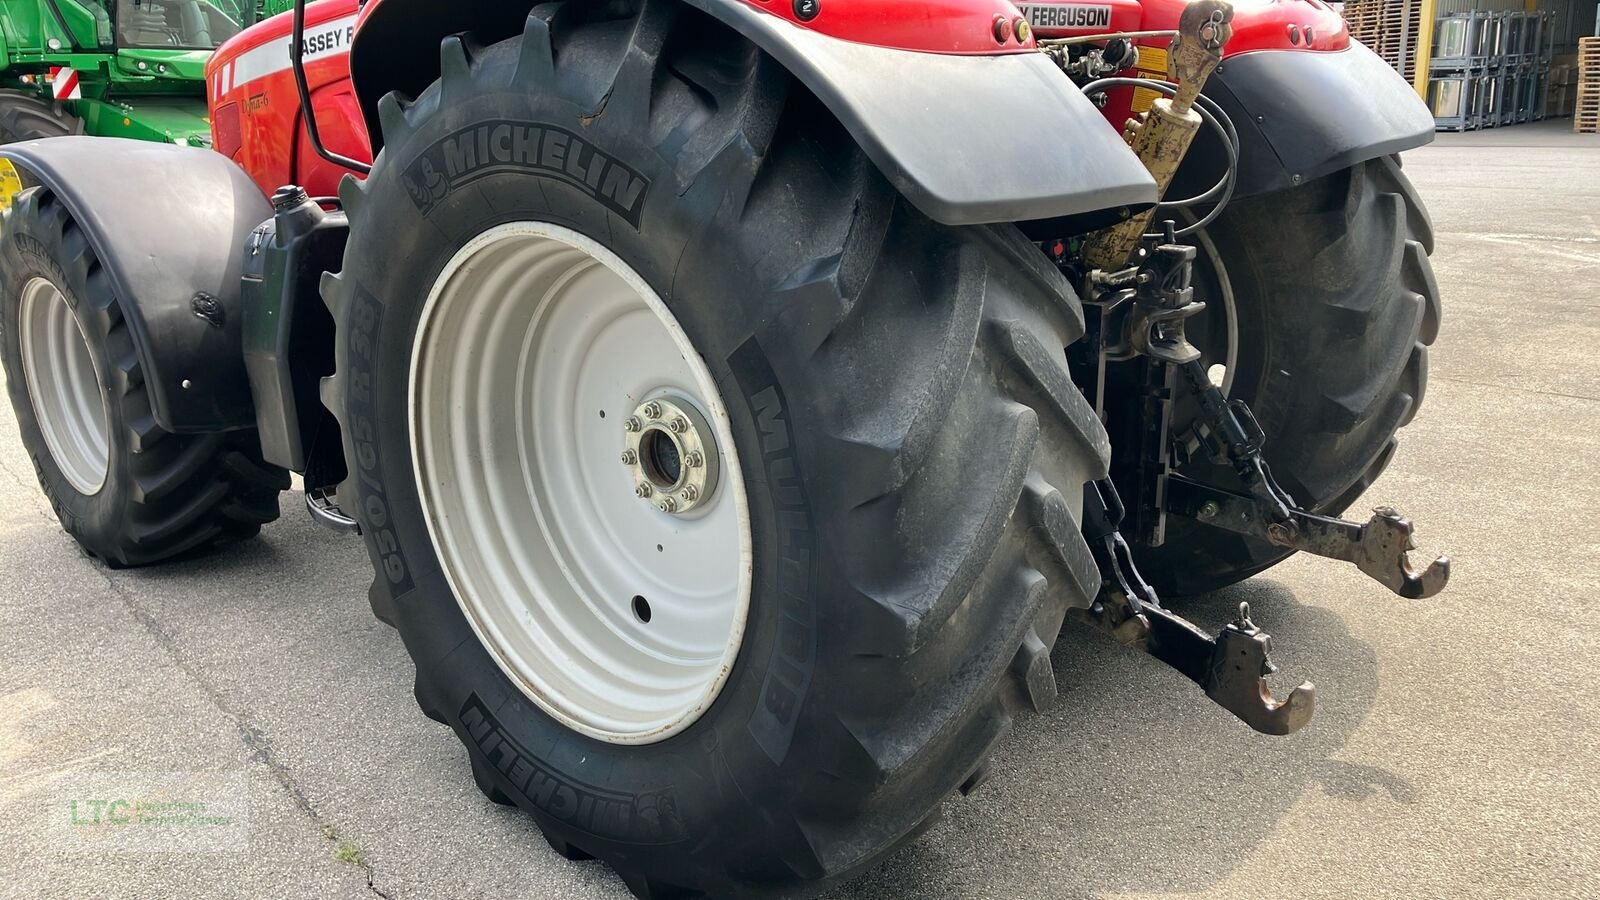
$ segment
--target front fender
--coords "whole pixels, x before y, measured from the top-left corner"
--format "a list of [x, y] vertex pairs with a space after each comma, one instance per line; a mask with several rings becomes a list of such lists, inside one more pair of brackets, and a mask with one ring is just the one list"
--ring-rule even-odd
[[[1148, 172], [1092, 104], [1043, 56], [1033, 52], [987, 55], [917, 52], [843, 40], [793, 23], [740, 0], [679, 0], [720, 20], [777, 59], [838, 118], [882, 172], [923, 214], [948, 225], [964, 225], [1050, 218], [1115, 208], [1138, 208], [1155, 202], [1155, 186]], [[377, 142], [377, 100], [393, 89], [417, 93], [438, 75], [437, 45], [444, 36], [466, 30], [509, 37], [506, 5], [474, 0], [439, 5], [432, 0], [381, 0], [370, 6], [354, 41], [351, 64], [356, 90]]]
[[249, 232], [273, 214], [269, 203], [238, 165], [210, 150], [106, 137], [59, 137], [4, 145], [0, 156], [27, 170], [42, 186], [54, 193], [81, 228], [105, 270], [132, 335], [157, 423], [170, 433], [205, 433], [253, 427], [255, 415], [240, 343], [240, 278]]
[[1432, 142], [1435, 126], [1431, 113], [1404, 78], [1367, 48], [1353, 41], [1347, 49], [1335, 52], [1263, 49], [1226, 58], [1204, 89], [1231, 117], [1239, 132], [1242, 146], [1237, 197], [1281, 190], [1381, 156], [1393, 154]]

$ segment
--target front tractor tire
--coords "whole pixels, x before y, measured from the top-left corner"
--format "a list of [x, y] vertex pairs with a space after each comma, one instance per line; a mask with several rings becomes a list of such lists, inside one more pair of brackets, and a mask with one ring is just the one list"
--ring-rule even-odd
[[249, 538], [278, 516], [278, 494], [289, 487], [289, 473], [262, 462], [254, 432], [205, 435], [172, 435], [155, 423], [138, 355], [120, 303], [82, 227], [48, 188], [24, 190], [6, 217], [0, 246], [0, 352], [21, 437], [43, 489], [63, 528], [91, 555], [114, 567], [145, 565], [187, 554], [217, 543]]
[[[1016, 229], [941, 227], [899, 196], [828, 113], [750, 42], [681, 3], [539, 5], [521, 37], [485, 47], [463, 37], [444, 41], [441, 80], [412, 101], [392, 94], [380, 103], [384, 148], [369, 178], [342, 190], [352, 229], [343, 269], [322, 291], [337, 322], [337, 370], [323, 394], [342, 422], [352, 474], [345, 485], [377, 573], [370, 596], [377, 616], [397, 626], [417, 668], [415, 693], [425, 714], [454, 728], [488, 797], [526, 809], [561, 855], [605, 860], [640, 897], [785, 895], [814, 890], [876, 861], [922, 832], [951, 793], [977, 787], [1014, 716], [1050, 704], [1057, 692], [1049, 654], [1068, 608], [1089, 605], [1100, 579], [1078, 525], [1084, 484], [1105, 476], [1110, 445], [1070, 377], [1062, 350], [1083, 334], [1082, 310], [1066, 281]], [[685, 492], [691, 466], [718, 470]]]

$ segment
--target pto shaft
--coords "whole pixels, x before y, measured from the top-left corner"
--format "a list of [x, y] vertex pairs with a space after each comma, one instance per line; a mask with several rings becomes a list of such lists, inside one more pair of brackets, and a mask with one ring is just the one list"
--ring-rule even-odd
[[[1144, 117], [1129, 120], [1124, 136], [1156, 181], [1158, 196], [1163, 198], [1203, 121], [1192, 107], [1206, 80], [1221, 60], [1222, 48], [1231, 35], [1232, 6], [1227, 0], [1194, 0], [1185, 8], [1168, 55], [1168, 78], [1178, 84], [1175, 95], [1156, 99]], [[1085, 258], [1091, 267], [1115, 272], [1125, 266], [1145, 235], [1155, 211], [1153, 207], [1093, 236], [1085, 246]]]

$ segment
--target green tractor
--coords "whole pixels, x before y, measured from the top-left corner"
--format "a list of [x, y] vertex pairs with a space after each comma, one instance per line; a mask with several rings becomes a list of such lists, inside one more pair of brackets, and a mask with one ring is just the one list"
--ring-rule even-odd
[[[248, 25], [293, 6], [291, 0], [0, 0], [0, 50], [5, 66], [0, 75], [0, 144], [70, 134], [89, 134], [200, 146], [210, 146], [203, 69], [213, 49]], [[11, 163], [0, 160], [0, 209], [28, 183]]]

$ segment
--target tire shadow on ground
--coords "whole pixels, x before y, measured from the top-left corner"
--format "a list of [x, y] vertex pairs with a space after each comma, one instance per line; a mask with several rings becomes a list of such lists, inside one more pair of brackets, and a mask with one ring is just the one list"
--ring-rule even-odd
[[1316, 682], [1318, 710], [1310, 725], [1289, 738], [1259, 735], [1207, 699], [1196, 685], [1149, 657], [1128, 650], [1070, 620], [1052, 655], [1062, 696], [1047, 714], [1021, 719], [996, 756], [994, 778], [971, 797], [946, 801], [944, 820], [919, 841], [827, 898], [1106, 897], [1134, 894], [1209, 892], [1253, 853], [1304, 795], [1317, 790], [1350, 801], [1382, 793], [1403, 806], [1416, 801], [1411, 785], [1391, 771], [1339, 761], [1338, 753], [1371, 710], [1378, 687], [1377, 658], [1371, 646], [1352, 635], [1339, 615], [1298, 601], [1285, 586], [1261, 578], [1172, 606], [1209, 631], [1222, 627], [1246, 600], [1257, 623], [1275, 635], [1275, 690], [1283, 694], [1302, 679]]
[[[1198, 687], [1167, 667], [1070, 621], [1052, 655], [1061, 696], [1047, 713], [1019, 719], [995, 757], [994, 778], [971, 797], [947, 800], [943, 819], [919, 840], [855, 880], [824, 895], [831, 900], [878, 898], [1056, 898], [1211, 892], [1273, 834], [1296, 803], [1315, 790], [1352, 802], [1380, 794], [1403, 806], [1416, 800], [1411, 785], [1385, 769], [1344, 762], [1336, 757], [1372, 708], [1378, 685], [1376, 653], [1330, 611], [1298, 601], [1289, 589], [1267, 578], [1172, 604], [1208, 631], [1220, 628], [1246, 600], [1257, 623], [1275, 635], [1276, 689], [1283, 693], [1303, 678], [1317, 682], [1318, 711], [1308, 727], [1288, 738], [1261, 736], [1206, 699]], [[109, 573], [162, 611], [237, 621], [288, 616], [318, 620], [303, 627], [389, 633], [371, 619], [364, 599], [371, 572], [359, 538], [328, 533], [305, 521], [299, 492], [283, 496], [284, 522], [270, 527], [264, 537], [169, 566]], [[366, 668], [378, 657], [407, 670], [386, 638], [365, 638], [349, 664]], [[571, 875], [601, 885], [614, 885], [605, 867], [587, 863]], [[462, 766], [459, 790], [477, 794]], [[495, 815], [509, 827], [534, 826]]]
[[[312, 523], [305, 509], [303, 493], [296, 488], [280, 494], [280, 518], [264, 527], [260, 536], [237, 542], [209, 546], [155, 566], [106, 571], [115, 579], [150, 588], [167, 585], [179, 589], [214, 583], [228, 586], [228, 593], [242, 593], [241, 588], [268, 581], [290, 602], [316, 601], [316, 605], [353, 601], [364, 610], [365, 589], [373, 574], [359, 535], [335, 533]], [[360, 585], [352, 596], [328, 595], [329, 586]], [[301, 591], [317, 591], [323, 596], [307, 597]]]

